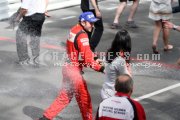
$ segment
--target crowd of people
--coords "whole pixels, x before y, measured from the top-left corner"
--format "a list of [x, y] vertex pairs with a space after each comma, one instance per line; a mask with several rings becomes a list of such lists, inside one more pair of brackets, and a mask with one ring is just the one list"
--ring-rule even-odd
[[[83, 67], [89, 67], [98, 72], [105, 74], [105, 80], [101, 90], [102, 103], [99, 106], [97, 113], [96, 120], [117, 120], [121, 119], [132, 120], [145, 120], [146, 116], [142, 105], [130, 97], [133, 91], [133, 84], [131, 66], [129, 65], [130, 59], [125, 58], [125, 52], [131, 54], [131, 38], [127, 30], [124, 29], [119, 23], [119, 19], [128, 2], [127, 0], [120, 0], [120, 3], [117, 8], [114, 20], [111, 26], [112, 29], [119, 29], [115, 36], [110, 48], [108, 50], [104, 61], [99, 59], [94, 53], [97, 46], [102, 36], [104, 30], [102, 17], [97, 0], [81, 0], [81, 8], [83, 12], [79, 17], [79, 22], [70, 29], [66, 44], [66, 51], [69, 59], [66, 61], [67, 65], [62, 68], [63, 81], [61, 89], [57, 97], [48, 108], [44, 111], [43, 116], [38, 120], [51, 120], [57, 116], [71, 101], [74, 94], [80, 110], [83, 120], [93, 120], [91, 98], [87, 88], [87, 85], [82, 72]], [[30, 64], [37, 65], [37, 62], [40, 50], [40, 40], [42, 27], [46, 16], [48, 16], [47, 11], [48, 0], [23, 0], [21, 5], [20, 14], [23, 18], [19, 25], [16, 35], [17, 54], [18, 54], [20, 65]], [[171, 8], [171, 0], [152, 0], [149, 13], [149, 18], [155, 21], [152, 47], [153, 53], [158, 54], [157, 43], [161, 29], [163, 34], [164, 48], [164, 52], [173, 49], [173, 45], [169, 44], [169, 30], [172, 29], [180, 31], [180, 27], [168, 21], [172, 18], [172, 12], [178, 12], [179, 7]], [[128, 0], [133, 2], [131, 9], [130, 14], [126, 23], [126, 26], [133, 28], [138, 28], [137, 24], [133, 20], [136, 11], [138, 7], [139, 1], [137, 0]], [[28, 55], [27, 42], [27, 35], [30, 35], [31, 40], [30, 45], [32, 52], [32, 56]], [[108, 52], [112, 52], [112, 56], [109, 56]], [[177, 63], [180, 64], [180, 58]]]

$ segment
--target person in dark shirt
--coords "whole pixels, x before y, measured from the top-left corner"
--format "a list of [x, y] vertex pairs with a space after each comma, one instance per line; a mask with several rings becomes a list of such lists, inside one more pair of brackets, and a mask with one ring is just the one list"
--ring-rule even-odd
[[90, 40], [91, 38], [90, 43], [90, 47], [93, 52], [95, 52], [95, 49], [99, 43], [103, 33], [103, 29], [104, 31], [102, 16], [100, 10], [98, 6], [98, 4], [97, 0], [81, 0], [81, 8], [83, 12], [87, 12], [88, 11], [93, 12], [93, 13], [95, 16], [96, 17], [99, 19], [98, 21], [94, 23], [94, 27], [95, 27], [93, 31], [92, 32], [88, 32], [88, 36]]

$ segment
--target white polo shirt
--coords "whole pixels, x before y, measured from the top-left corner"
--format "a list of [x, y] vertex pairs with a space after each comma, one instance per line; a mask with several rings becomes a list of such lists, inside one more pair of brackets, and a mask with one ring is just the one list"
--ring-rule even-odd
[[123, 96], [125, 97], [114, 96], [106, 99], [102, 102], [101, 101], [98, 112], [99, 119], [97, 120], [133, 120], [134, 116], [134, 110], [132, 105], [127, 98], [127, 97]]
[[27, 9], [27, 12], [25, 16], [29, 16], [36, 13], [45, 13], [46, 9], [46, 0], [23, 0], [21, 6], [21, 8]]

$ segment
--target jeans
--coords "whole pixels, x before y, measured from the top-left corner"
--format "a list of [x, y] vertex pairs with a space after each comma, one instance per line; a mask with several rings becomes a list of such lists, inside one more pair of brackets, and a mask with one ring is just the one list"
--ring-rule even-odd
[[16, 32], [16, 40], [17, 52], [19, 60], [19, 61], [23, 61], [27, 59], [29, 59], [28, 50], [27, 40], [27, 36], [30, 35], [30, 47], [32, 51], [32, 54], [33, 58], [37, 58], [39, 56], [40, 48], [40, 39], [42, 27], [43, 24], [45, 19], [45, 16], [42, 14], [37, 13], [35, 17], [37, 16], [41, 16], [42, 19], [39, 19], [35, 20], [33, 16], [35, 15], [29, 16], [25, 16], [21, 22], [20, 22], [18, 30]]

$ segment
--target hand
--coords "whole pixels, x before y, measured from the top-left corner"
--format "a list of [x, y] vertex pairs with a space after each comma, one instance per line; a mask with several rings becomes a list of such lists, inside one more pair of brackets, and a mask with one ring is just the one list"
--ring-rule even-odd
[[99, 59], [96, 59], [96, 62], [103, 66], [104, 66], [103, 60]]
[[15, 22], [19, 23], [22, 17], [19, 13], [15, 19], [14, 18], [14, 22]]
[[99, 72], [104, 73], [104, 75], [106, 71], [105, 70], [105, 66], [101, 66], [101, 68]]
[[102, 16], [101, 17], [101, 12], [98, 10], [95, 11], [96, 15], [97, 18], [101, 18]]
[[168, 21], [162, 21], [164, 25], [162, 26], [169, 29], [172, 29], [174, 25], [174, 24]]
[[49, 18], [50, 17], [51, 17], [46, 10], [45, 15], [45, 16]]

